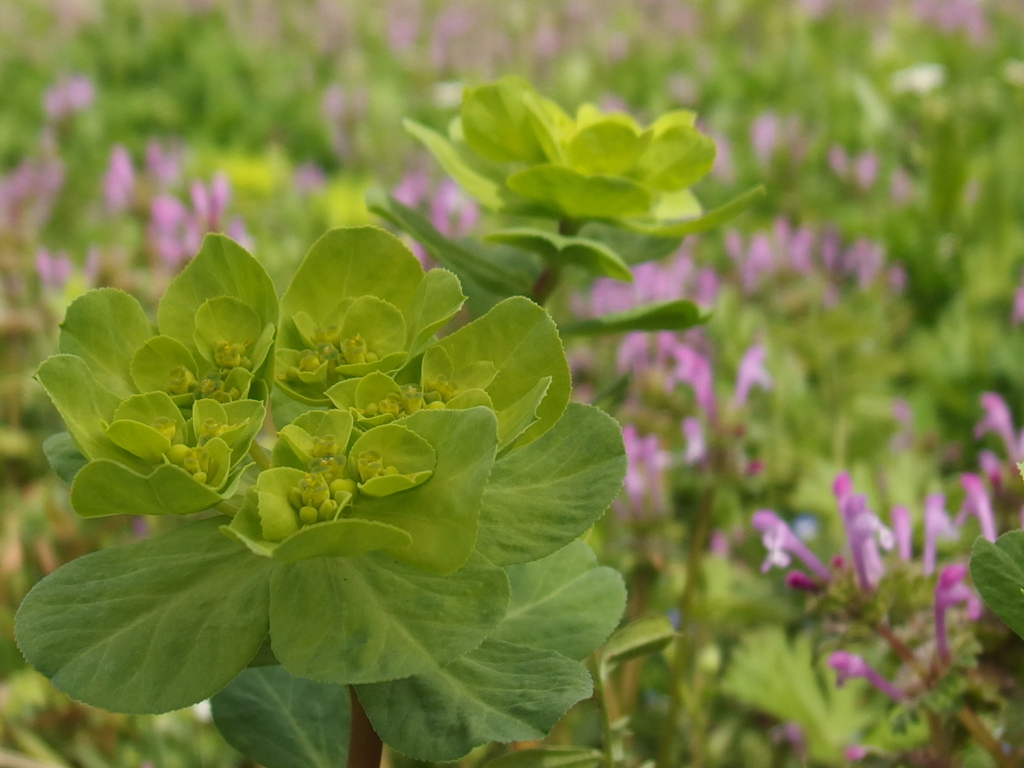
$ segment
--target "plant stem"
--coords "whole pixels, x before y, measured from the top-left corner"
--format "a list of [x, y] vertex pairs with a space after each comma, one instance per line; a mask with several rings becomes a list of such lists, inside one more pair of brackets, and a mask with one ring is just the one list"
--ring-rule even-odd
[[271, 468], [271, 463], [269, 458], [261, 446], [253, 439], [249, 449], [249, 454], [254, 460], [257, 466], [261, 471], [266, 470]]
[[1018, 761], [1003, 751], [998, 741], [970, 707], [965, 706], [956, 712], [956, 718], [968, 731], [979, 745], [988, 752], [996, 764], [1002, 768], [1019, 768]]
[[686, 580], [679, 604], [680, 630], [676, 640], [669, 682], [669, 705], [662, 731], [658, 753], [657, 768], [672, 768], [676, 763], [674, 759], [677, 725], [681, 702], [681, 686], [689, 665], [689, 648], [687, 627], [702, 568], [703, 558], [709, 533], [715, 493], [713, 484], [708, 484], [702, 492], [691, 536], [687, 562]]
[[592, 674], [594, 682], [594, 694], [599, 704], [601, 712], [602, 737], [604, 756], [604, 768], [615, 768], [616, 763], [615, 758], [614, 741], [615, 737], [612, 731], [611, 720], [605, 686], [601, 674], [601, 669], [597, 654], [591, 657]]
[[380, 768], [383, 745], [381, 739], [374, 730], [356, 694], [354, 687], [349, 686], [351, 709], [351, 721], [347, 764], [347, 768]]
[[[560, 264], [549, 263], [542, 271], [532, 287], [531, 298], [538, 304], [543, 306], [553, 293], [561, 278], [562, 268]], [[558, 223], [558, 234], [565, 236], [576, 236], [583, 223], [569, 219], [561, 219]]]

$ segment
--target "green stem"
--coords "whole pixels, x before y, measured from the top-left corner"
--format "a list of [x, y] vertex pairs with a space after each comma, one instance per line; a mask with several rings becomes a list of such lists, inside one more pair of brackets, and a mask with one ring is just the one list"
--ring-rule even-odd
[[356, 694], [354, 687], [349, 686], [351, 709], [351, 721], [347, 764], [347, 768], [379, 768], [381, 763], [383, 744], [381, 739], [374, 730]]
[[676, 640], [669, 681], [669, 702], [658, 751], [657, 768], [673, 768], [676, 764], [674, 757], [677, 732], [677, 722], [682, 702], [681, 687], [689, 666], [688, 624], [700, 577], [706, 544], [709, 533], [715, 493], [713, 484], [709, 484], [702, 493], [690, 541], [687, 563], [686, 580], [679, 603], [680, 630]]
[[[532, 287], [531, 298], [538, 304], [543, 306], [553, 293], [561, 279], [562, 271], [561, 265], [555, 264], [548, 264], [542, 271]], [[558, 223], [558, 233], [564, 236], [576, 236], [583, 223], [569, 219], [561, 219]]]
[[956, 712], [956, 718], [970, 733], [978, 744], [990, 754], [996, 764], [1002, 768], [1020, 768], [1017, 760], [1003, 751], [998, 741], [970, 707], [965, 706]]
[[256, 464], [261, 471], [266, 470], [271, 468], [271, 463], [269, 458], [261, 446], [254, 440], [250, 445], [249, 454], [254, 460]]
[[594, 682], [594, 695], [600, 707], [601, 713], [602, 736], [604, 756], [604, 768], [615, 768], [616, 764], [614, 747], [615, 739], [612, 728], [605, 685], [601, 673], [600, 663], [596, 654], [591, 657], [592, 674]]

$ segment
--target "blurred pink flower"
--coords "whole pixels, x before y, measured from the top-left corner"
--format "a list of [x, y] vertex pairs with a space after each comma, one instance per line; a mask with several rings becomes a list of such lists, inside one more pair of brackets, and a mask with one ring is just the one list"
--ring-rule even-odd
[[912, 529], [909, 510], [903, 506], [894, 506], [890, 513], [890, 522], [900, 559], [905, 562], [910, 561], [912, 557]]
[[981, 604], [979, 598], [962, 582], [968, 572], [967, 566], [962, 564], [944, 566], [938, 577], [934, 594], [934, 621], [937, 652], [942, 660], [948, 662], [951, 658], [948, 642], [946, 622], [946, 611], [951, 607], [962, 602], [966, 603], [968, 619], [977, 620], [981, 615]]
[[762, 574], [773, 567], [788, 568], [792, 561], [792, 556], [796, 556], [804, 565], [823, 581], [828, 582], [832, 577], [828, 569], [791, 530], [789, 526], [772, 510], [762, 509], [754, 513], [751, 519], [751, 526], [762, 534], [762, 543], [767, 551], [766, 557], [761, 566]]
[[854, 164], [853, 175], [858, 187], [865, 192], [873, 186], [877, 178], [879, 166], [878, 155], [874, 152], [869, 150], [860, 154], [856, 159]]
[[961, 473], [960, 479], [965, 495], [962, 506], [955, 521], [956, 525], [963, 525], [968, 514], [977, 518], [980, 526], [982, 537], [993, 543], [997, 537], [995, 520], [990, 500], [980, 476], [972, 473]]
[[634, 517], [641, 518], [652, 515], [660, 515], [666, 512], [668, 505], [665, 471], [669, 465], [669, 454], [661, 448], [656, 435], [639, 436], [634, 426], [628, 424], [623, 430], [623, 437], [627, 458], [627, 470], [624, 482], [624, 488], [629, 504], [629, 511]]
[[764, 366], [766, 351], [764, 345], [754, 345], [747, 349], [740, 362], [738, 368], [733, 400], [735, 406], [742, 407], [746, 404], [750, 391], [755, 385], [765, 390], [771, 390], [773, 383], [773, 379]]
[[1017, 435], [1010, 410], [1001, 396], [992, 392], [985, 392], [979, 397], [984, 413], [983, 418], [974, 426], [974, 437], [979, 440], [986, 432], [993, 432], [1002, 439], [1009, 459], [1015, 463], [1021, 461], [1024, 456], [1024, 434]]
[[879, 673], [866, 663], [862, 657], [842, 651], [835, 651], [829, 657], [827, 665], [836, 671], [836, 686], [842, 686], [848, 679], [864, 678], [875, 688], [896, 701], [902, 700], [906, 696], [903, 692], [883, 677]]
[[873, 591], [884, 572], [884, 568], [878, 547], [889, 550], [895, 546], [895, 538], [892, 531], [882, 524], [878, 517], [867, 508], [867, 497], [861, 494], [853, 494], [852, 483], [848, 474], [844, 472], [837, 476], [833, 484], [833, 490], [844, 526], [859, 587], [864, 592]]
[[86, 75], [75, 74], [59, 78], [45, 93], [43, 99], [44, 110], [51, 120], [58, 121], [65, 119], [76, 113], [88, 108], [93, 102], [95, 94], [92, 82]]
[[755, 154], [761, 165], [767, 165], [778, 147], [780, 135], [780, 122], [778, 117], [774, 112], [768, 111], [762, 113], [755, 118], [751, 125], [750, 132], [750, 140]]
[[935, 571], [937, 555], [937, 543], [940, 538], [950, 540], [957, 537], [958, 530], [945, 511], [945, 497], [940, 493], [932, 493], [926, 497], [924, 507], [924, 536], [923, 569], [924, 576], [930, 575]]
[[126, 148], [119, 144], [113, 147], [103, 182], [104, 196], [107, 210], [112, 213], [122, 212], [130, 206], [134, 190], [135, 175], [131, 157]]
[[41, 248], [36, 252], [35, 265], [37, 276], [45, 289], [58, 290], [63, 287], [70, 275], [71, 269], [71, 263], [66, 253], [62, 251], [52, 255], [47, 249]]
[[692, 416], [684, 419], [681, 424], [681, 429], [686, 445], [683, 461], [688, 465], [694, 465], [704, 460], [707, 455], [707, 446], [700, 420]]

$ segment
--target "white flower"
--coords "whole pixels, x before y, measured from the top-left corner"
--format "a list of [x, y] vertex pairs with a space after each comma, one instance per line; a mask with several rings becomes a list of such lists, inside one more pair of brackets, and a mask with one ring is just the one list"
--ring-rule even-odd
[[922, 62], [898, 71], [891, 76], [891, 87], [894, 93], [914, 93], [918, 95], [924, 95], [940, 87], [944, 83], [946, 74], [945, 68], [941, 64]]

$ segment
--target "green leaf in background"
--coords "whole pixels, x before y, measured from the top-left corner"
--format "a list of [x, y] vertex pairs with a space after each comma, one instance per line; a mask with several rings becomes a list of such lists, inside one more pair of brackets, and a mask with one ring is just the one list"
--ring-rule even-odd
[[419, 760], [445, 761], [459, 758], [479, 744], [543, 739], [570, 706], [592, 694], [591, 676], [582, 665], [555, 652], [539, 650], [488, 638], [478, 649], [436, 671], [390, 682], [358, 687], [357, 694], [374, 728], [387, 744], [402, 753]]
[[136, 393], [130, 369], [131, 360], [136, 350], [158, 331], [149, 319], [139, 302], [127, 293], [113, 288], [102, 288], [86, 292], [71, 303], [66, 312], [59, 338], [60, 353], [75, 355], [83, 360], [101, 385], [120, 398], [126, 398]]
[[577, 219], [640, 216], [648, 212], [653, 201], [650, 191], [637, 183], [625, 178], [613, 176], [587, 176], [571, 169], [551, 164], [541, 164], [519, 171], [508, 176], [507, 183], [510, 189], [525, 198], [541, 205], [556, 216]]
[[220, 520], [206, 520], [139, 543], [87, 554], [59, 568], [34, 586], [20, 606], [15, 626], [18, 645], [28, 661], [49, 678], [55, 687], [78, 701], [120, 713], [159, 713], [185, 707], [214, 695], [248, 665], [267, 634], [269, 564], [233, 544], [216, 531]]
[[512, 451], [496, 462], [484, 494], [477, 545], [479, 551], [499, 566], [532, 561], [557, 551], [582, 534], [602, 516], [621, 489], [626, 463], [620, 427], [614, 419], [593, 406], [571, 403], [554, 427], [534, 442]]
[[[354, 509], [355, 517], [383, 522], [408, 532], [412, 538], [412, 545], [391, 550], [390, 554], [401, 562], [439, 574], [450, 573], [461, 567], [470, 557], [476, 540], [482, 497], [493, 463], [496, 446], [495, 416], [489, 409], [479, 407], [465, 410], [422, 410], [403, 420], [402, 426], [430, 444], [437, 458], [431, 478], [414, 488], [377, 499], [360, 498]], [[372, 436], [376, 429], [365, 434]]]
[[608, 640], [601, 652], [600, 661], [600, 672], [603, 677], [607, 677], [609, 673], [625, 662], [635, 658], [658, 653], [667, 647], [677, 635], [668, 618], [662, 614], [637, 619], [619, 630]]
[[199, 252], [171, 282], [158, 305], [157, 317], [161, 333], [170, 336], [183, 344], [195, 356], [199, 354], [194, 341], [197, 312], [207, 300], [223, 296], [238, 299], [257, 314], [260, 329], [278, 322], [278, 300], [272, 281], [263, 266], [243, 248], [228, 237], [218, 234], [207, 234]]
[[485, 315], [437, 342], [449, 354], [455, 372], [479, 361], [491, 361], [498, 370], [498, 375], [486, 388], [498, 413], [514, 404], [535, 387], [540, 379], [550, 375], [552, 382], [537, 411], [538, 421], [525, 432], [518, 444], [523, 445], [537, 438], [553, 426], [561, 416], [568, 402], [571, 389], [571, 379], [558, 332], [550, 316], [543, 308], [523, 297], [512, 297], [498, 304]]
[[844, 747], [851, 742], [859, 731], [877, 718], [880, 714], [865, 707], [862, 701], [865, 684], [859, 680], [848, 681], [841, 689], [824, 683], [812, 660], [811, 639], [801, 634], [790, 644], [782, 627], [771, 626], [747, 634], [734, 652], [723, 682], [724, 692], [746, 705], [770, 714], [781, 722], [793, 722], [802, 727], [810, 760], [825, 763], [841, 764]]
[[274, 654], [292, 674], [334, 684], [379, 682], [432, 671], [479, 646], [505, 613], [510, 589], [504, 572], [477, 555], [454, 574], [439, 577], [402, 564], [378, 552], [351, 558], [318, 558], [276, 567], [271, 585], [271, 640]]
[[661, 303], [648, 304], [626, 311], [573, 322], [560, 327], [560, 333], [567, 335], [588, 336], [604, 335], [639, 331], [648, 332], [665, 330], [680, 331], [688, 329], [705, 321], [696, 305], [688, 300], [675, 300]]
[[674, 223], [664, 223], [648, 221], [641, 219], [617, 218], [623, 214], [609, 214], [608, 218], [613, 218], [618, 225], [637, 233], [653, 236], [669, 238], [679, 238], [712, 230], [734, 218], [763, 197], [765, 193], [764, 186], [757, 186], [717, 208], [711, 210], [696, 218]]
[[598, 241], [604, 244], [628, 265], [663, 259], [676, 251], [681, 243], [681, 238], [656, 237], [633, 232], [605, 222], [591, 221], [584, 224], [577, 236], [593, 241]]
[[346, 764], [351, 713], [348, 690], [344, 687], [324, 684], [290, 675], [281, 665], [245, 669], [223, 690], [211, 699], [212, 715], [218, 730], [226, 741], [250, 759], [267, 768], [339, 768]]
[[369, 210], [400, 228], [423, 246], [433, 257], [463, 280], [467, 279], [491, 292], [504, 296], [528, 294], [532, 285], [528, 276], [521, 272], [509, 270], [482, 258], [441, 234], [420, 214], [391, 197], [387, 196], [369, 200]]
[[1019, 636], [1024, 637], [1024, 539], [1024, 530], [1017, 530], [1002, 534], [994, 544], [979, 536], [973, 544], [970, 565], [971, 577], [975, 586], [988, 607], [1011, 629]]
[[40, 364], [35, 376], [61, 415], [77, 448], [89, 459], [108, 458], [144, 471], [147, 467], [145, 462], [114, 444], [105, 434], [103, 424], [110, 422], [121, 400], [101, 384], [97, 380], [83, 360], [73, 355], [63, 354], [49, 357]]
[[529, 163], [544, 162], [546, 154], [536, 136], [530, 120], [530, 112], [524, 101], [524, 96], [535, 93], [531, 84], [520, 77], [507, 76], [495, 82], [465, 89], [461, 105], [460, 115], [463, 134], [467, 144], [472, 150], [487, 161], [498, 163], [524, 162]]
[[634, 165], [644, 152], [650, 140], [650, 134], [639, 132], [634, 125], [613, 116], [607, 116], [581, 128], [573, 137], [567, 147], [567, 160], [572, 168], [586, 175], [604, 174], [612, 176], [624, 173]]
[[571, 264], [582, 268], [592, 275], [609, 277], [626, 282], [632, 282], [633, 278], [629, 268], [615, 252], [603, 243], [581, 237], [568, 237], [536, 228], [523, 227], [519, 228], [498, 230], [484, 237], [486, 241], [506, 244], [538, 255], [554, 265]]
[[605, 760], [605, 754], [599, 751], [583, 747], [556, 747], [538, 749], [518, 750], [486, 763], [484, 768], [595, 768]]
[[88, 462], [75, 445], [68, 432], [60, 432], [52, 435], [43, 442], [42, 449], [52, 469], [62, 481], [69, 485], [73, 482], [75, 476]]
[[447, 138], [429, 128], [407, 118], [403, 123], [405, 130], [424, 145], [448, 174], [471, 196], [489, 210], [497, 212], [507, 207], [507, 197], [500, 176], [492, 175], [480, 168], [478, 163], [466, 152], [452, 144]]
[[551, 650], [577, 660], [582, 660], [599, 646], [616, 627], [625, 607], [626, 591], [622, 578], [614, 569], [598, 566], [596, 555], [584, 541], [577, 541], [542, 559], [505, 568], [511, 584], [511, 598], [508, 611], [490, 638], [535, 648]]
[[685, 125], [678, 123], [665, 125], [660, 119], [652, 125], [650, 131], [653, 135], [639, 159], [632, 173], [646, 185], [663, 192], [671, 192], [689, 187], [705, 176], [712, 168], [716, 154], [714, 141], [691, 125]]

